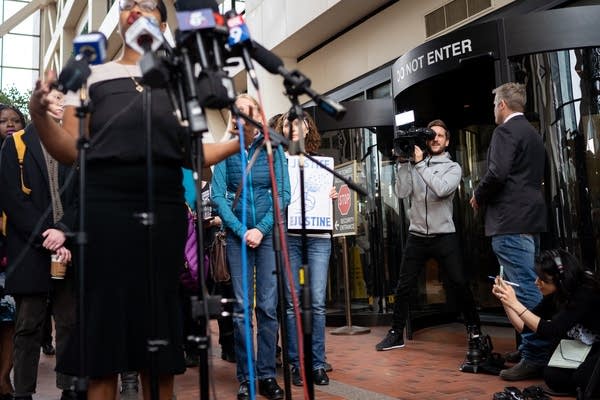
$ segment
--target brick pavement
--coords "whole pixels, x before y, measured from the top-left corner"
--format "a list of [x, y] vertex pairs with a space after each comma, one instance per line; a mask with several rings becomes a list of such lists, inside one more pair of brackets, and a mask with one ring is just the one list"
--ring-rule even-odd
[[[388, 399], [423, 400], [448, 400], [452, 399], [469, 400], [491, 400], [494, 392], [500, 391], [509, 384], [522, 388], [532, 384], [541, 384], [540, 380], [507, 383], [492, 375], [463, 373], [458, 370], [464, 358], [466, 349], [466, 339], [463, 326], [455, 323], [425, 329], [415, 332], [413, 341], [406, 341], [406, 347], [386, 352], [376, 352], [373, 347], [386, 333], [388, 327], [373, 327], [370, 334], [351, 336], [327, 335], [328, 360], [335, 370], [329, 374], [331, 381], [329, 386], [315, 386], [315, 398], [320, 400], [349, 399], [355, 400]], [[221, 360], [218, 347], [211, 359], [213, 367], [210, 375], [216, 389], [216, 399], [234, 400], [238, 385], [235, 379], [235, 365]], [[54, 357], [41, 356], [38, 394], [34, 398], [40, 400], [56, 400], [60, 397], [54, 386]], [[176, 378], [176, 392], [178, 400], [199, 399], [197, 368], [193, 368]], [[491, 334], [495, 351], [502, 353], [514, 349], [514, 330], [504, 327], [484, 327], [484, 331]], [[292, 399], [303, 399], [301, 388], [292, 387]], [[283, 379], [280, 372], [279, 382], [283, 387]]]

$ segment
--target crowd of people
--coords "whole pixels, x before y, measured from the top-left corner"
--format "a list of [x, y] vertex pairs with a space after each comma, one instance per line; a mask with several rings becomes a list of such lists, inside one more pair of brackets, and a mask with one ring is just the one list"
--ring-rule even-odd
[[[80, 94], [71, 92], [64, 96], [52, 87], [53, 75], [36, 84], [29, 105], [31, 124], [17, 108], [0, 105], [0, 203], [3, 231], [0, 282], [4, 289], [0, 302], [0, 399], [31, 399], [36, 390], [40, 348], [47, 349], [48, 314], [54, 316], [57, 382], [63, 400], [78, 399], [76, 377], [88, 376], [87, 399], [116, 399], [120, 373], [123, 388], [135, 388], [140, 378], [147, 399], [152, 378], [158, 380], [159, 399], [171, 399], [174, 393], [173, 377], [198, 364], [196, 350], [184, 339], [190, 334], [200, 334], [185, 304], [192, 291], [183, 296], [180, 278], [188, 229], [188, 211], [194, 206], [195, 183], [189, 183], [189, 134], [175, 117], [166, 90], [152, 89], [152, 102], [147, 101], [148, 88], [140, 83], [139, 53], [124, 42], [120, 59], [93, 67], [86, 86], [93, 107], [84, 124], [90, 147], [86, 160], [78, 160]], [[270, 154], [264, 132], [243, 119], [231, 118], [228, 140], [203, 144], [204, 166], [213, 166], [212, 179], [201, 183], [202, 199], [210, 197], [214, 210], [203, 218], [206, 238], [225, 230], [230, 283], [213, 285], [224, 295], [233, 297], [232, 319], [219, 319], [222, 359], [236, 363], [237, 400], [251, 399], [257, 378], [258, 393], [269, 399], [283, 399], [284, 393], [275, 376], [279, 325], [287, 326], [287, 347], [292, 383], [300, 387], [308, 380], [318, 385], [328, 385], [325, 339], [325, 303], [331, 245], [331, 230], [282, 229], [291, 272], [281, 300], [278, 293], [278, 238], [289, 205], [300, 199], [291, 197], [290, 176], [299, 172], [287, 165], [290, 156], [280, 144]], [[597, 276], [562, 249], [540, 252], [539, 235], [546, 230], [546, 210], [542, 189], [544, 170], [544, 146], [540, 135], [524, 117], [526, 98], [523, 84], [507, 83], [494, 90], [494, 113], [497, 126], [488, 151], [487, 170], [469, 201], [475, 212], [485, 209], [485, 229], [501, 267], [492, 289], [521, 338], [514, 366], [500, 371], [500, 378], [513, 381], [543, 376], [551, 389], [569, 394], [586, 385], [597, 359], [600, 328], [593, 311], [600, 305], [600, 286]], [[462, 169], [447, 153], [451, 131], [441, 119], [427, 125], [434, 132], [424, 148], [415, 145], [410, 155], [397, 155], [395, 187], [398, 198], [410, 198], [410, 227], [399, 270], [392, 327], [375, 349], [379, 352], [403, 347], [410, 294], [427, 259], [435, 257], [445, 271], [446, 287], [452, 291], [463, 314], [469, 341], [482, 335], [476, 303], [466, 277], [453, 218], [453, 199], [462, 177]], [[278, 115], [270, 124], [292, 141], [303, 141], [307, 153], [317, 156], [321, 138], [313, 118], [307, 115]], [[593, 348], [580, 367], [571, 370], [546, 366], [558, 340], [566, 336], [577, 338]], [[312, 333], [311, 364], [302, 368], [302, 341], [297, 310], [304, 268], [308, 268]], [[166, 29], [166, 7], [160, 1], [122, 2], [118, 21], [122, 38], [137, 16], [152, 16]], [[261, 104], [253, 97], [242, 93], [234, 102], [239, 110], [257, 120], [266, 120]], [[87, 241], [82, 265], [76, 265], [77, 243], [73, 241], [82, 214]], [[80, 207], [76, 181], [78, 162], [86, 162], [85, 208]], [[51, 259], [67, 266], [65, 276], [50, 276]], [[320, 202], [332, 202], [338, 197], [334, 187], [328, 187]], [[151, 215], [147, 215], [148, 186], [155, 188]], [[164, 340], [149, 354], [147, 341], [158, 338]], [[148, 183], [147, 158], [153, 158], [152, 185]], [[152, 136], [151, 154], [146, 154], [146, 126]], [[76, 284], [82, 269], [84, 292], [77, 293]], [[85, 299], [77, 320], [77, 296]], [[278, 302], [284, 302], [285, 315], [277, 315]], [[143, 119], [152, 116], [148, 126]]]

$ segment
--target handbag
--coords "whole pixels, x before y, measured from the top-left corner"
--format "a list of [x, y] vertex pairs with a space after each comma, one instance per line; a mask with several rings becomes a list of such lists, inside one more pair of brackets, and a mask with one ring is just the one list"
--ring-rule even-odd
[[215, 235], [214, 239], [209, 248], [209, 265], [211, 276], [215, 282], [226, 282], [230, 281], [231, 277], [227, 263], [226, 250], [226, 232], [220, 229]]
[[[180, 281], [185, 288], [192, 290], [198, 290], [198, 262], [197, 239], [196, 228], [197, 214], [187, 205], [188, 210], [187, 214], [188, 224], [187, 236], [184, 251], [184, 268], [180, 275]], [[204, 261], [204, 272], [205, 278], [209, 268], [209, 262], [208, 255], [205, 254]]]
[[578, 340], [566, 339], [562, 339], [555, 350], [547, 366], [570, 369], [577, 369], [585, 360], [591, 349], [591, 345], [587, 345]]

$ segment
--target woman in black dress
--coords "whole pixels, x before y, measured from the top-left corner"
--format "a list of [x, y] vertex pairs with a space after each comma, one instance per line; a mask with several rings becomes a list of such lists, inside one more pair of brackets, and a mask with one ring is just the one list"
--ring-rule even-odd
[[[159, 376], [160, 399], [171, 399], [173, 392], [173, 375], [185, 372], [178, 287], [178, 280], [186, 236], [187, 225], [182, 183], [181, 167], [185, 164], [186, 131], [181, 128], [174, 116], [166, 91], [162, 89], [152, 89], [152, 108], [148, 111], [143, 100], [146, 89], [140, 83], [139, 54], [126, 44], [119, 60], [93, 67], [87, 83], [92, 109], [87, 121], [90, 143], [88, 155], [86, 223], [88, 238], [85, 262], [85, 307], [83, 314], [85, 325], [86, 376], [90, 377], [88, 399], [115, 399], [118, 373], [126, 371], [140, 371], [143, 385], [148, 389], [150, 361], [145, 342], [151, 337], [153, 317], [157, 331], [154, 337], [167, 340], [168, 344], [159, 348], [156, 356]], [[59, 161], [71, 163], [77, 158], [78, 121], [74, 110], [79, 104], [79, 94], [68, 93], [62, 129], [46, 117], [48, 83], [37, 82], [30, 104], [31, 117], [46, 148]], [[152, 258], [148, 257], [148, 229], [137, 216], [146, 209], [146, 164], [144, 118], [149, 112], [152, 117], [153, 169], [155, 193]], [[121, 37], [137, 18], [145, 16], [158, 20], [163, 31], [166, 27], [166, 9], [162, 1], [143, 1], [121, 0], [119, 20]], [[229, 142], [204, 145], [205, 164], [211, 164], [239, 150], [239, 143], [235, 139]], [[78, 344], [74, 341], [67, 356], [56, 368], [61, 372], [80, 376], [77, 352]], [[156, 308], [151, 307], [149, 279], [155, 280]], [[149, 392], [144, 389], [144, 398], [149, 400]]]

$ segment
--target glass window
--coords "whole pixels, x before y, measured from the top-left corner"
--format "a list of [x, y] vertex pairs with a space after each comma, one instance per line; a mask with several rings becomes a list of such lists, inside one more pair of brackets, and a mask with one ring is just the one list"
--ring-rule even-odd
[[4, 88], [15, 86], [21, 93], [25, 93], [33, 88], [38, 76], [38, 70], [9, 68], [3, 67], [1, 70], [1, 87]]
[[[40, 35], [40, 13], [41, 12], [37, 11], [25, 19], [21, 23], [11, 30], [11, 33], [14, 33], [30, 35]], [[23, 7], [25, 3], [19, 2], [13, 2], [7, 1], [5, 6], [7, 18], [8, 18], [8, 15], [14, 15], [17, 11]], [[15, 8], [13, 12], [12, 8]], [[14, 4], [7, 4], [12, 3]]]
[[27, 2], [23, 1], [4, 0], [3, 3], [3, 20], [9, 19], [12, 16], [18, 11], [26, 5], [27, 5]]
[[597, 269], [600, 252], [600, 151], [600, 93], [598, 89], [600, 80], [600, 48], [584, 48], [531, 55], [512, 60], [513, 70], [528, 83], [528, 106], [537, 120], [544, 138], [551, 167], [545, 181], [546, 196], [551, 215], [545, 247], [562, 247], [576, 254], [586, 267]]
[[3, 40], [2, 55], [2, 64], [7, 67], [28, 68], [39, 68], [39, 37], [21, 35], [7, 34]]
[[357, 94], [351, 97], [344, 100], [342, 101], [351, 101], [364, 100], [365, 98], [365, 94], [366, 93], [362, 92]]
[[367, 99], [390, 98], [391, 96], [391, 84], [389, 81], [374, 87], [367, 90]]

